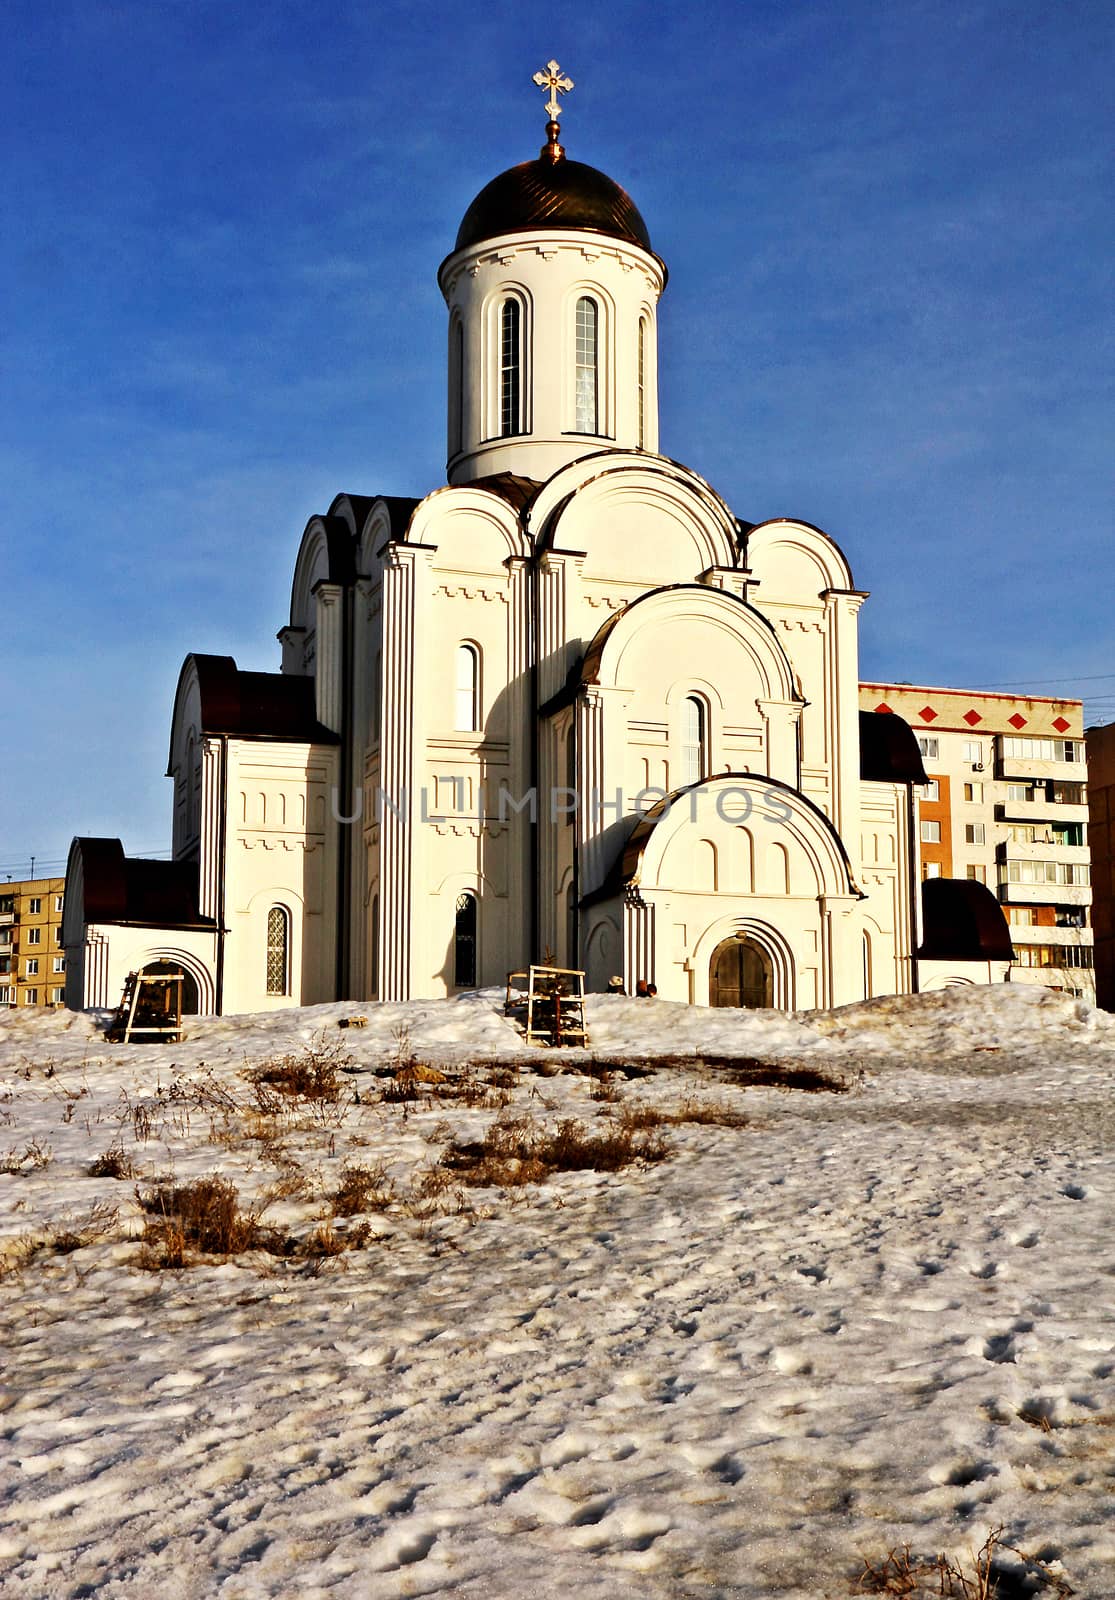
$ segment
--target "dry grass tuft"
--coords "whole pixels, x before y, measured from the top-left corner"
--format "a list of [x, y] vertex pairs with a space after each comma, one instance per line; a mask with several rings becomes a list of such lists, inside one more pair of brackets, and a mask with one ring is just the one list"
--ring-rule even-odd
[[512, 1187], [544, 1181], [557, 1171], [616, 1171], [635, 1162], [658, 1162], [671, 1154], [669, 1143], [660, 1135], [622, 1123], [606, 1131], [589, 1133], [581, 1123], [570, 1118], [559, 1123], [554, 1130], [541, 1127], [532, 1117], [495, 1121], [480, 1142], [452, 1146], [442, 1158], [442, 1165], [468, 1185]]
[[257, 1216], [239, 1211], [237, 1188], [219, 1174], [182, 1185], [160, 1185], [146, 1192], [136, 1190], [137, 1201], [149, 1218], [144, 1234], [145, 1242], [164, 1253], [163, 1266], [178, 1267], [184, 1265], [187, 1248], [191, 1246], [204, 1253], [225, 1256], [258, 1247], [262, 1231]]
[[119, 1214], [118, 1207], [105, 1202], [95, 1202], [88, 1212], [70, 1220], [67, 1224], [55, 1228], [47, 1242], [45, 1248], [56, 1254], [68, 1254], [104, 1239], [115, 1228]]
[[53, 1158], [52, 1148], [32, 1139], [23, 1149], [13, 1145], [0, 1160], [0, 1173], [11, 1175], [26, 1175], [44, 1168], [49, 1165]]
[[92, 1162], [88, 1170], [89, 1176], [97, 1178], [128, 1179], [135, 1175], [134, 1165], [120, 1143], [115, 1142]]
[[146, 1192], [136, 1191], [137, 1200], [149, 1218], [143, 1235], [146, 1249], [140, 1265], [152, 1270], [183, 1268], [192, 1264], [196, 1255], [225, 1257], [251, 1250], [260, 1250], [279, 1257], [318, 1261], [364, 1245], [370, 1236], [370, 1228], [363, 1224], [340, 1234], [326, 1221], [304, 1239], [261, 1223], [259, 1211], [241, 1212], [236, 1187], [218, 1174], [183, 1185], [161, 1184]]
[[348, 1217], [370, 1211], [384, 1211], [395, 1198], [394, 1187], [383, 1164], [373, 1167], [349, 1165], [342, 1169], [338, 1186], [332, 1197], [333, 1216]]
[[[942, 1596], [946, 1600], [1014, 1600], [1022, 1595], [1047, 1592], [1057, 1600], [1065, 1600], [1074, 1593], [1073, 1587], [1041, 1561], [1003, 1542], [1001, 1526], [991, 1531], [980, 1548], [957, 1560], [942, 1553], [930, 1558], [913, 1556], [908, 1544], [890, 1551], [878, 1562], [865, 1557], [863, 1569], [853, 1587], [853, 1593], [903, 1597], [919, 1600]], [[1004, 1555], [1016, 1558], [1010, 1563], [1003, 1560]]]
[[639, 1107], [623, 1106], [619, 1114], [621, 1125], [635, 1131], [661, 1126], [691, 1124], [737, 1128], [750, 1126], [753, 1120], [736, 1108], [721, 1100], [701, 1100], [689, 1097], [670, 1109], [647, 1106]]
[[257, 1100], [261, 1111], [266, 1115], [274, 1112], [274, 1095], [268, 1095], [268, 1090], [290, 1098], [336, 1103], [341, 1093], [340, 1072], [350, 1066], [353, 1058], [338, 1041], [329, 1039], [323, 1034], [299, 1054], [286, 1055], [264, 1063], [248, 1073], [249, 1080], [257, 1087]]

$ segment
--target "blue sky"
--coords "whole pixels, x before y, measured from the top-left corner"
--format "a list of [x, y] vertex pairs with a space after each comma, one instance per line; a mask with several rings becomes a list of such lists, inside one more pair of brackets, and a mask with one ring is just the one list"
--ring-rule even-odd
[[577, 81], [563, 120], [565, 147], [629, 188], [671, 270], [661, 330], [661, 448], [705, 475], [744, 519], [798, 515], [835, 535], [872, 598], [862, 613], [862, 676], [1086, 695], [1091, 721], [1115, 719], [1112, 527], [1112, 9], [1106, 1], [739, 4], [553, 6], [203, 1], [7, 0], [1, 77], [7, 218], [0, 239], [0, 589], [7, 673], [0, 720], [0, 872], [64, 856], [73, 833], [120, 834], [133, 852], [169, 845], [168, 722], [179, 665], [190, 649], [234, 654], [242, 667], [274, 669], [300, 531], [340, 491], [422, 494], [444, 480], [444, 310], [434, 277], [469, 199], [497, 171], [537, 153], [545, 117], [530, 74], [553, 54]]

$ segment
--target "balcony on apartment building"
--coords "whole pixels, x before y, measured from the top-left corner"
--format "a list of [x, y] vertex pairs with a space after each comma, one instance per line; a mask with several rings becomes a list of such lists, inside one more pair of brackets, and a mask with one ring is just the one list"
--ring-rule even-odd
[[[1012, 861], [1046, 862], [1058, 865], [1090, 867], [1090, 847], [1085, 844], [1072, 844], [1061, 842], [1051, 835], [1031, 842], [1012, 840], [1000, 841], [995, 848], [996, 859], [1000, 864]], [[1059, 882], [1059, 877], [1048, 881]]]
[[8, 927], [14, 924], [18, 919], [18, 914], [13, 911], [0, 911], [0, 927]]
[[995, 775], [1001, 782], [1020, 783], [1033, 780], [1069, 784], [1084, 784], [1087, 778], [1085, 747], [1082, 740], [1018, 737], [998, 735], [995, 740]]
[[[1009, 797], [995, 802], [995, 817], [997, 821], [1023, 823], [1088, 824], [1088, 806], [1079, 782], [1062, 787], [1052, 786], [1052, 797], [1044, 794], [1044, 785], [1027, 786], [1030, 797], [1025, 799]], [[1063, 791], [1081, 797], [1068, 801], [1056, 797]]]

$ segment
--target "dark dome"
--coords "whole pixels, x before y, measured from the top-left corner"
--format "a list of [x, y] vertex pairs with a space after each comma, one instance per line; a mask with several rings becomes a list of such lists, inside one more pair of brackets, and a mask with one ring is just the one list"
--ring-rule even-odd
[[553, 161], [546, 155], [504, 171], [484, 187], [468, 207], [457, 234], [455, 252], [497, 236], [522, 230], [552, 228], [579, 229], [607, 234], [653, 252], [646, 224], [628, 193], [611, 179], [593, 167], [563, 158]]

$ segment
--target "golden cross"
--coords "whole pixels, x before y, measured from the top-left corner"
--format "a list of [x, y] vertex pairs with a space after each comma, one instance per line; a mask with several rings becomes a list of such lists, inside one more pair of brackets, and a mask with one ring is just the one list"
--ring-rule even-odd
[[567, 93], [575, 87], [573, 81], [563, 74], [557, 61], [552, 59], [546, 65], [545, 69], [537, 72], [533, 75], [533, 82], [541, 88], [549, 91], [549, 98], [544, 108], [549, 115], [551, 120], [556, 121], [559, 117], [562, 109], [557, 97], [559, 93]]

